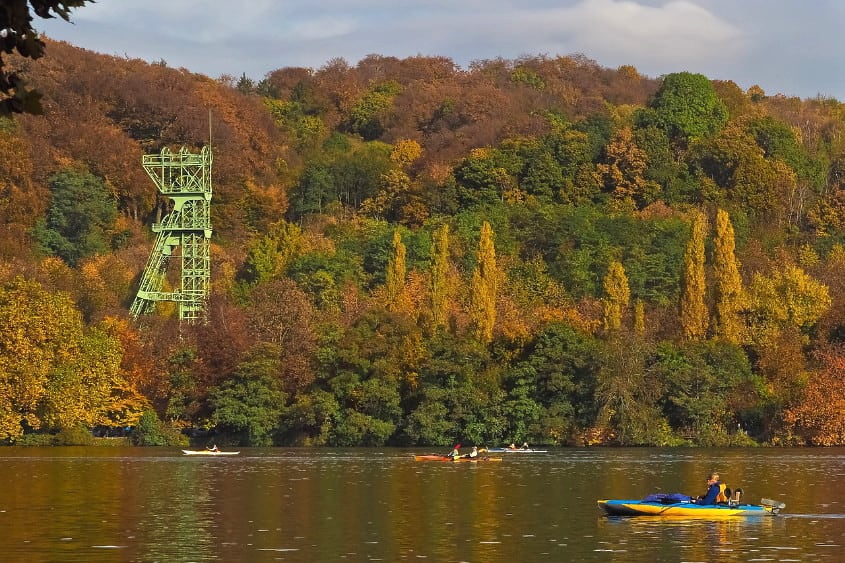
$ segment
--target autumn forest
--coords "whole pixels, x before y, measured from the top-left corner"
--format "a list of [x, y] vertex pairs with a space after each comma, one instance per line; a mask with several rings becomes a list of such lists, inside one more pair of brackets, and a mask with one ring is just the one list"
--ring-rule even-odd
[[[46, 57], [4, 57], [42, 96], [43, 114], [0, 117], [0, 442], [11, 444], [77, 443], [91, 434], [126, 428], [135, 445], [179, 445], [212, 439], [222, 446], [445, 446], [453, 444], [642, 445], [678, 446], [845, 445], [845, 104], [830, 98], [800, 99], [683, 71], [651, 79], [628, 65], [610, 70], [583, 56], [482, 60], [463, 70], [446, 57], [366, 57], [354, 66], [338, 57], [318, 69], [281, 67], [259, 80], [227, 76], [214, 79], [156, 62], [106, 56], [47, 39]], [[210, 143], [213, 154], [212, 287], [206, 323], [180, 323], [174, 304], [135, 320], [128, 314], [155, 237], [152, 228], [170, 209], [140, 164], [142, 155], [183, 147], [196, 151]]]

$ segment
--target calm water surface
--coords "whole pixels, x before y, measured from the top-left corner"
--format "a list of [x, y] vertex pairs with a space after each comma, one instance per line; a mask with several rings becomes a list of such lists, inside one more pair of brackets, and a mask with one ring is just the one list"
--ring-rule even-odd
[[[243, 449], [240, 456], [222, 458], [186, 457], [177, 449], [135, 448], [6, 448], [0, 448], [0, 561], [22, 562], [173, 561], [376, 561], [481, 562], [605, 561], [609, 562], [684, 561], [845, 561], [845, 449], [555, 449], [546, 454], [505, 454], [502, 463], [470, 464], [414, 461], [410, 449]], [[767, 497], [787, 502], [782, 516], [709, 521], [655, 518], [607, 518], [598, 513], [597, 498], [639, 498], [654, 491], [702, 494], [707, 471], [718, 470], [730, 487], [742, 486], [750, 502]]]

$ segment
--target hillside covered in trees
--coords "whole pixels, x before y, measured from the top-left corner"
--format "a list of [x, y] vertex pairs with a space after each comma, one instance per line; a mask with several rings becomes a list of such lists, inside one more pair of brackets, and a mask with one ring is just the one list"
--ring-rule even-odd
[[[368, 56], [355, 66], [335, 58], [319, 69], [279, 68], [257, 83], [244, 77], [212, 79], [166, 65], [101, 55], [47, 40], [47, 56], [37, 61], [8, 58], [43, 95], [44, 114], [0, 118], [0, 440], [11, 444], [82, 428], [129, 426], [146, 429], [139, 443], [166, 443], [186, 427], [213, 432], [218, 444], [350, 446], [530, 443], [556, 445], [844, 445], [845, 429], [845, 105], [834, 99], [802, 100], [682, 71], [653, 79], [628, 66], [609, 70], [581, 56], [484, 60], [460, 70], [449, 58]], [[133, 323], [128, 312], [152, 245], [152, 227], [169, 209], [140, 165], [142, 154], [209, 144], [213, 151], [213, 287], [207, 324], [180, 326], [172, 307]]]

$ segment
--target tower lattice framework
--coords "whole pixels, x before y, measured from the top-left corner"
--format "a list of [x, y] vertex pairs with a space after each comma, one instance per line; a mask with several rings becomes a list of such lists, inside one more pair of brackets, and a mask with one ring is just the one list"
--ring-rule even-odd
[[[210, 284], [210, 239], [212, 232], [210, 213], [212, 193], [211, 175], [212, 155], [210, 148], [206, 146], [198, 153], [191, 153], [183, 146], [176, 154], [165, 147], [160, 154], [143, 155], [142, 162], [144, 169], [155, 183], [160, 193], [173, 200], [173, 209], [158, 223], [153, 225], [153, 231], [158, 233], [155, 244], [143, 274], [137, 295], [129, 309], [134, 318], [154, 311], [158, 302], [174, 302], [178, 304], [179, 318], [189, 322], [206, 319], [206, 307]], [[172, 291], [164, 291], [173, 258], [181, 258], [181, 285]]]

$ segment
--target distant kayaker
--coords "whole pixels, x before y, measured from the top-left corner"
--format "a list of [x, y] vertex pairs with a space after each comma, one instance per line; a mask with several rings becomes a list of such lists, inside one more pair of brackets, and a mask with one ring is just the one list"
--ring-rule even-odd
[[529, 450], [530, 448], [528, 443], [526, 442], [524, 442], [522, 446], [522, 449], [525, 450]]
[[455, 458], [460, 457], [459, 448], [460, 450], [461, 444], [457, 443], [454, 447], [452, 451], [448, 456], [449, 457]]
[[518, 448], [515, 445], [515, 443], [511, 443], [508, 447], [508, 449], [512, 450], [516, 450]]
[[469, 454], [470, 459], [471, 458], [474, 458], [478, 456], [478, 450], [477, 446], [473, 446], [472, 450]]
[[697, 497], [695, 503], [702, 505], [715, 505], [717, 502], [717, 498], [723, 490], [719, 481], [720, 477], [718, 473], [711, 473], [707, 479], [707, 484], [708, 488], [705, 495]]
[[210, 451], [213, 452], [218, 452], [219, 450], [216, 444], [215, 444], [207, 449]]

